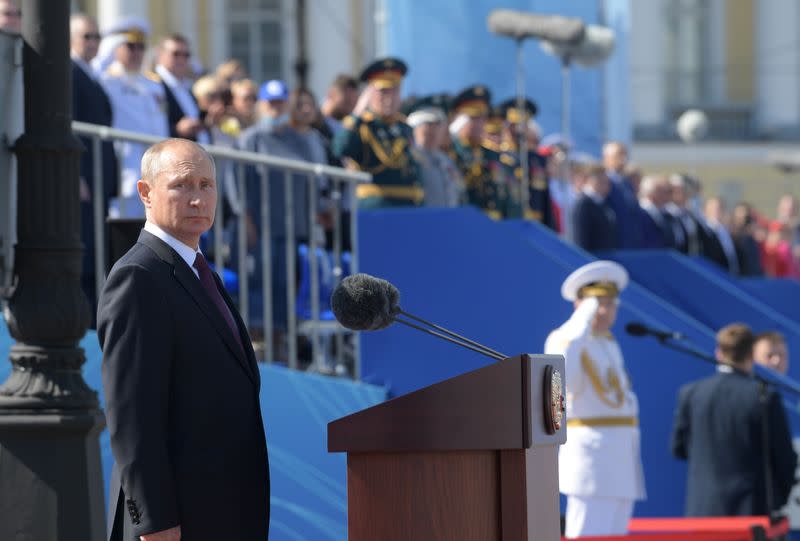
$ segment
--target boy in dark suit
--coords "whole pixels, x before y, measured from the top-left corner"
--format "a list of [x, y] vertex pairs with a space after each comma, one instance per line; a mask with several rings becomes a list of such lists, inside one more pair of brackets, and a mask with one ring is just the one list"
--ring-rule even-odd
[[792, 487], [797, 459], [793, 446], [780, 396], [772, 390], [762, 390], [759, 382], [752, 378], [754, 336], [745, 324], [731, 324], [718, 331], [716, 355], [719, 370], [714, 376], [686, 385], [680, 390], [672, 435], [672, 452], [679, 459], [688, 460], [689, 466], [686, 507], [686, 516], [741, 516], [770, 514], [785, 505]]

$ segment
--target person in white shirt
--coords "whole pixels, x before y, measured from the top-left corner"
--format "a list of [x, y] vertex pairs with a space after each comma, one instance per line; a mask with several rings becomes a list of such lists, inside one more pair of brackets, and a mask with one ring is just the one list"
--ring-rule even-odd
[[185, 37], [179, 34], [172, 34], [162, 40], [158, 48], [158, 59], [154, 74], [148, 74], [151, 79], [163, 86], [166, 99], [170, 136], [184, 138], [206, 144], [210, 143], [209, 134], [205, 129], [197, 102], [192, 93], [192, 85], [194, 81], [193, 72], [190, 62], [192, 56], [188, 41]]
[[565, 358], [567, 411], [570, 417], [567, 423], [569, 437], [559, 452], [559, 490], [567, 496], [565, 537], [625, 535], [635, 501], [645, 499], [644, 475], [640, 455], [640, 433], [638, 423], [638, 400], [627, 374], [622, 353], [610, 330], [616, 318], [620, 293], [628, 284], [628, 274], [622, 266], [610, 261], [595, 261], [576, 270], [566, 278], [561, 289], [562, 296], [576, 307], [570, 319], [551, 333], [545, 343], [545, 354], [562, 354]]
[[[101, 74], [100, 79], [111, 101], [113, 113], [113, 127], [124, 130], [167, 138], [169, 134], [167, 121], [165, 96], [163, 88], [143, 75], [141, 70], [149, 29], [143, 22], [132, 20], [130, 25], [122, 27], [116, 26], [106, 39], [112, 44], [109, 48], [113, 61]], [[137, 203], [136, 183], [140, 176], [140, 162], [147, 145], [130, 142], [118, 142], [117, 149], [122, 171], [121, 178], [120, 194], [132, 203]], [[123, 214], [136, 214], [128, 208]], [[103, 59], [100, 57], [98, 65], [103, 66]]]

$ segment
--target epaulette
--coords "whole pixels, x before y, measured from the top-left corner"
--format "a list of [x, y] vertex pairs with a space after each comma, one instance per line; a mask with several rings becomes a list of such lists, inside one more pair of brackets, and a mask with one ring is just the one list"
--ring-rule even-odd
[[506, 165], [510, 166], [514, 166], [516, 163], [516, 159], [510, 155], [504, 153], [500, 155], [500, 161]]
[[143, 72], [143, 75], [148, 79], [156, 83], [161, 83], [162, 81], [161, 77], [156, 72], [147, 70], [149, 71], [147, 71]]
[[358, 119], [352, 114], [346, 116], [342, 121], [343, 128], [349, 130], [353, 130], [357, 124]]
[[359, 117], [359, 119], [365, 122], [370, 122], [374, 120], [376, 116], [372, 112], [367, 110], [362, 113]]

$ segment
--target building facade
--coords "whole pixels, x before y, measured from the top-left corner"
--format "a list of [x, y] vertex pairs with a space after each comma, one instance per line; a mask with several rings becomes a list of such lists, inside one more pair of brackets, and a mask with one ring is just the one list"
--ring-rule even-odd
[[75, 0], [73, 9], [83, 11], [97, 17], [101, 30], [123, 15], [138, 15], [150, 21], [153, 30], [152, 43], [173, 32], [181, 33], [188, 38], [195, 53], [205, 68], [213, 68], [226, 60], [233, 58], [243, 62], [251, 78], [259, 83], [272, 78], [283, 78], [291, 87], [299, 83], [298, 64], [307, 64], [307, 84], [320, 99], [332, 79], [339, 73], [357, 74], [361, 67], [376, 54], [376, 0], [341, 0], [333, 3], [328, 0], [175, 0], [168, 2], [152, 0]]
[[[773, 166], [775, 155], [791, 152], [800, 138], [800, 49], [794, 23], [800, 16], [800, 3], [793, 0], [649, 0], [629, 3], [631, 25], [630, 76], [634, 146], [633, 158], [647, 169], [695, 171], [704, 183], [707, 194], [720, 194], [730, 203], [740, 199], [751, 201], [763, 212], [771, 214], [778, 196], [788, 191], [797, 193], [795, 172]], [[701, 109], [709, 119], [709, 134], [701, 143], [687, 146], [676, 136], [675, 121], [686, 109]]]

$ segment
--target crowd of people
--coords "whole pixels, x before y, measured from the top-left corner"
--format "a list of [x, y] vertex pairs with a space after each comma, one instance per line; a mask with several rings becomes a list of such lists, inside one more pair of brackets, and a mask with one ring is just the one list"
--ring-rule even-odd
[[[448, 207], [473, 204], [494, 219], [516, 218], [539, 221], [592, 253], [618, 249], [673, 248], [689, 255], [703, 255], [737, 275], [800, 276], [800, 215], [797, 200], [788, 194], [780, 202], [777, 220], [769, 221], [741, 202], [728, 214], [720, 197], [700, 198], [700, 182], [688, 174], [645, 174], [629, 163], [627, 147], [618, 141], [605, 144], [600, 159], [581, 152], [557, 134], [543, 137], [535, 120], [537, 105], [530, 99], [493, 100], [487, 86], [471, 86], [454, 95], [438, 94], [401, 99], [401, 84], [408, 67], [399, 59], [384, 58], [367, 65], [358, 78], [345, 74], [337, 76], [320, 103], [308, 88], [289, 88], [283, 80], [252, 81], [241, 63], [232, 59], [207, 72], [194, 57], [190, 41], [180, 34], [167, 35], [151, 48], [149, 24], [138, 17], [124, 17], [101, 32], [92, 17], [75, 13], [70, 21], [70, 51], [73, 64], [73, 119], [161, 137], [183, 137], [194, 141], [369, 172], [374, 182], [357, 186], [356, 201], [342, 200], [342, 226], [348, 226], [350, 207], [425, 206]], [[110, 214], [136, 215], [142, 212], [135, 186], [145, 145], [129, 142], [103, 144], [103, 197]], [[247, 204], [243, 208], [236, 190], [240, 179], [221, 168], [222, 190], [228, 239], [237, 234], [234, 217], [246, 212], [249, 255], [258, 259], [259, 201], [258, 169], [247, 170]], [[94, 278], [91, 207], [93, 180], [91, 141], [86, 139], [81, 165], [87, 293]], [[319, 178], [319, 227], [330, 233], [332, 223], [326, 181]], [[284, 212], [281, 194], [273, 192], [274, 240], [280, 244]], [[311, 235], [306, 211], [296, 208], [296, 233], [301, 243]], [[307, 184], [299, 181], [295, 201], [307, 201]], [[19, 25], [21, 13], [13, 8], [16, 18], [3, 23]], [[4, 12], [13, 3], [1, 0]]]

